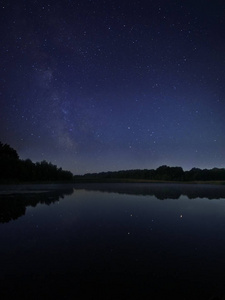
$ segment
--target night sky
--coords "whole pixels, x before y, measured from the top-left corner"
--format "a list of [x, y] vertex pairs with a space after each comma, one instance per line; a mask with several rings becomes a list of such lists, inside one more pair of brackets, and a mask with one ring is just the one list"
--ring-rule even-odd
[[0, 141], [8, 144], [16, 149], [21, 159], [30, 158], [33, 162], [45, 160], [76, 174], [127, 169], [153, 169], [162, 165], [179, 166], [186, 170], [196, 167], [202, 168], [225, 167], [225, 1], [202, 0], [188, 1], [172, 0], [157, 1], [111, 0], [65, 0], [59, 1], [11, 0], [1, 1], [0, 16]]

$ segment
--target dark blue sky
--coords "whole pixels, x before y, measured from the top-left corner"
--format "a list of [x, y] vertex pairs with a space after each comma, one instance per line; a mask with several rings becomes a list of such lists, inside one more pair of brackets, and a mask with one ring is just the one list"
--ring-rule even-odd
[[58, 166], [78, 174], [111, 170], [142, 168], [155, 168], [161, 165], [180, 166], [186, 170], [195, 167], [206, 168], [225, 167], [225, 10], [225, 2], [204, 0], [186, 1], [142, 1], [124, 0], [36, 1], [11, 0], [2, 2], [0, 24], [1, 40], [0, 51], [0, 140], [16, 149], [21, 159], [29, 158], [35, 161], [47, 160]]

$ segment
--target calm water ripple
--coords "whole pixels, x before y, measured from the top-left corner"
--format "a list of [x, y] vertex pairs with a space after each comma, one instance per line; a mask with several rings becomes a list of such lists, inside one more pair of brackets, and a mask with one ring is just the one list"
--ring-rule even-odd
[[136, 299], [189, 299], [223, 299], [225, 295], [224, 285], [225, 269], [225, 186], [208, 185], [138, 184], [82, 184], [78, 185], [0, 186], [0, 263], [1, 267], [0, 278], [0, 299], [26, 298], [33, 299], [126, 299], [131, 298]]

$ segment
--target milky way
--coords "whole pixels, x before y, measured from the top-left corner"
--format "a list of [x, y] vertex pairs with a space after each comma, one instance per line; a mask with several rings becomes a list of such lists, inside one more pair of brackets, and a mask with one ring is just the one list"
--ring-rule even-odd
[[101, 0], [91, 1], [33, 1], [4, 1], [0, 8], [1, 13], [0, 30], [1, 34], [0, 87], [0, 141], [7, 143], [17, 150], [21, 159], [29, 158], [35, 161], [46, 160], [76, 174], [113, 170], [143, 168], [155, 168], [161, 165], [178, 166], [188, 169], [195, 167], [206, 168], [225, 167], [225, 117], [225, 86], [224, 81], [225, 59], [225, 1], [140, 1], [105, 1]]

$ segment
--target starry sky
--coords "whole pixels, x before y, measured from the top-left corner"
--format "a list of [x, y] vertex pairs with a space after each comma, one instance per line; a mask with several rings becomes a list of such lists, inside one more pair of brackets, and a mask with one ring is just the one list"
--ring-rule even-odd
[[21, 159], [30, 158], [33, 162], [45, 160], [76, 174], [127, 169], [153, 169], [165, 164], [171, 166], [181, 166], [185, 171], [195, 167], [204, 168], [225, 167], [225, 11], [225, 1], [189, 0], [185, 1], [175, 0], [58, 0], [52, 1], [30, 0], [9, 0], [1, 1], [0, 14], [0, 141], [8, 144], [16, 149]]

